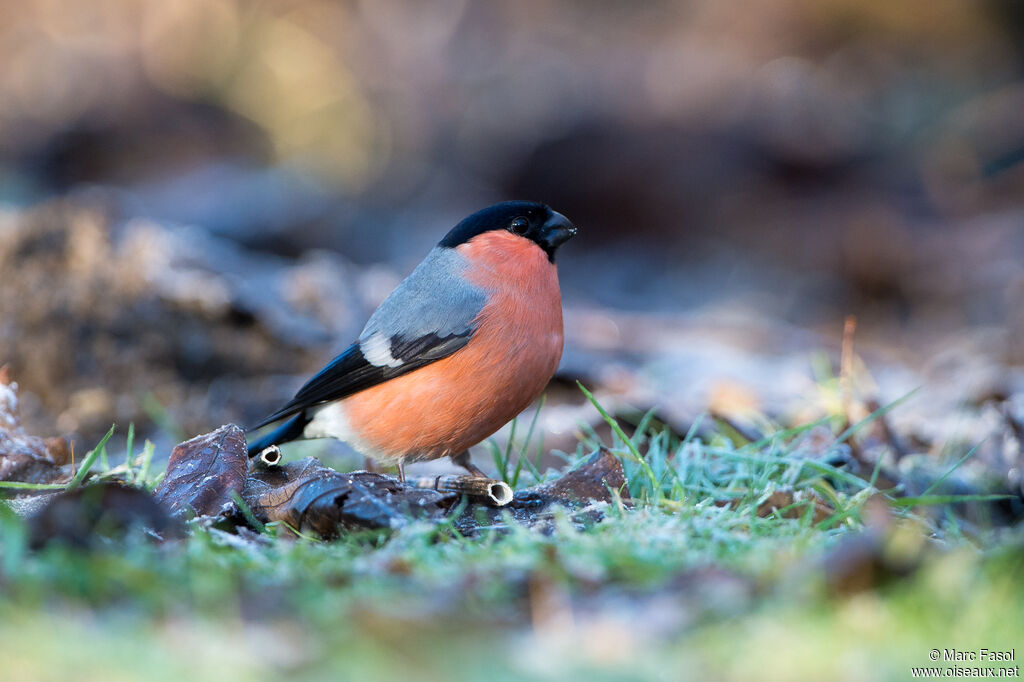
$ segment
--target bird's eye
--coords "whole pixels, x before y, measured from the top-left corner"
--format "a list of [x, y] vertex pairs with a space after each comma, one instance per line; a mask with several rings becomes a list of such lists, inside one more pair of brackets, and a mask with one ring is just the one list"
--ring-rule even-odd
[[523, 217], [515, 217], [509, 225], [509, 230], [514, 233], [519, 234], [524, 234], [529, 228], [529, 221]]

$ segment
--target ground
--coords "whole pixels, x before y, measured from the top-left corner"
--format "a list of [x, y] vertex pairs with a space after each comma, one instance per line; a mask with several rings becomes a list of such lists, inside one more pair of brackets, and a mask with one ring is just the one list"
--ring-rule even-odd
[[[450, 523], [415, 523], [391, 532], [353, 533], [331, 543], [294, 535], [279, 525], [240, 535], [193, 522], [186, 538], [159, 543], [138, 533], [104, 539], [87, 551], [52, 543], [30, 550], [31, 525], [0, 505], [0, 638], [6, 680], [222, 679], [621, 679], [910, 680], [912, 667], [927, 667], [931, 650], [1012, 650], [1024, 629], [1024, 547], [1020, 531], [965, 519], [1000, 501], [928, 494], [911, 500], [898, 490], [880, 491], [881, 467], [861, 479], [834, 457], [844, 446], [833, 437], [821, 448], [823, 423], [777, 433], [754, 442], [716, 430], [680, 438], [648, 424], [609, 443], [625, 465], [629, 485], [614, 502], [575, 516], [568, 510], [533, 528], [511, 521], [465, 536]], [[534, 481], [533, 469], [497, 451], [495, 469], [518, 473], [520, 488]], [[851, 442], [881, 417], [877, 413], [838, 436]], [[572, 468], [595, 443], [589, 435], [564, 465]], [[135, 469], [135, 484], [147, 488], [158, 478]], [[1018, 660], [972, 665], [1017, 666]]]

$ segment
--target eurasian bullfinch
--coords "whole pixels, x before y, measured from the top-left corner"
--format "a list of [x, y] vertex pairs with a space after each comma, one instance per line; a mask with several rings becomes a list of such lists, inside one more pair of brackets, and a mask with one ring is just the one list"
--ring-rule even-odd
[[332, 437], [346, 442], [365, 455], [382, 462], [396, 464], [404, 482], [404, 462], [448, 457], [477, 476], [482, 474], [469, 460], [468, 448], [485, 439], [526, 408], [540, 395], [557, 369], [563, 349], [563, 326], [560, 291], [554, 259], [557, 249], [577, 232], [564, 216], [539, 203], [512, 200], [483, 209], [458, 223], [373, 313], [358, 339], [300, 389], [293, 399], [255, 428], [290, 417], [284, 424], [249, 446], [250, 457], [270, 446], [297, 439]]

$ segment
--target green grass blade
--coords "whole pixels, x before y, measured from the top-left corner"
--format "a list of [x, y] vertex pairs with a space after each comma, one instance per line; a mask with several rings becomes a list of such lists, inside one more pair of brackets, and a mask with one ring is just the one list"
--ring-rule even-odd
[[837, 468], [829, 464], [815, 460], [796, 457], [754, 455], [746, 454], [738, 450], [732, 451], [719, 448], [708, 449], [708, 455], [736, 460], [754, 464], [798, 465], [847, 483], [861, 489], [870, 487], [870, 483], [863, 479], [850, 473]]
[[934, 481], [921, 493], [921, 497], [926, 497], [942, 483], [968, 459], [975, 453], [984, 441], [983, 440], [972, 448], [962, 457], [947, 471]]
[[767, 435], [759, 440], [744, 445], [738, 450], [760, 450], [776, 442], [796, 437], [819, 426], [826, 425], [831, 422], [832, 417], [824, 417], [817, 420], [799, 426], [781, 430]]
[[66, 488], [68, 484], [51, 484], [33, 483], [14, 481], [0, 481], [0, 488], [9, 489], [42, 490], [61, 490]]
[[518, 453], [516, 465], [510, 485], [514, 488], [517, 486], [524, 464], [524, 461], [528, 461], [528, 453], [529, 445], [534, 435], [540, 412], [543, 408], [546, 402], [546, 395], [542, 395], [530, 423], [527, 433], [523, 442], [523, 446]]
[[643, 458], [630, 438], [628, 438], [616, 420], [607, 413], [592, 394], [581, 382], [577, 381], [577, 385], [606, 422], [627, 448], [635, 461], [641, 468], [647, 477], [652, 487], [651, 495], [655, 495], [660, 488], [657, 477], [647, 461]]
[[133, 469], [134, 443], [135, 432], [134, 427], [134, 423], [130, 422], [126, 438], [126, 481], [130, 483], [134, 481], [135, 473]]
[[504, 464], [502, 460], [502, 453], [501, 449], [493, 438], [492, 438], [487, 441], [487, 446], [491, 453], [496, 472], [500, 477], [500, 475], [504, 468]]
[[879, 408], [863, 419], [849, 427], [838, 436], [835, 442], [836, 445], [841, 444], [865, 427], [877, 419], [901, 404], [914, 395], [920, 390], [920, 387], [914, 389], [892, 402]]
[[1000, 500], [1011, 499], [1015, 497], [1014, 495], [1004, 494], [967, 494], [963, 495], [934, 495], [900, 498], [894, 498], [889, 502], [895, 506], [906, 507], [953, 504], [967, 502], [995, 501]]
[[647, 432], [654, 417], [655, 413], [655, 408], [652, 407], [644, 414], [634, 430], [634, 435], [633, 437], [634, 443], [637, 447], [643, 442], [644, 438], [648, 435]]
[[26, 523], [9, 507], [5, 504], [0, 503], [0, 575], [15, 575], [28, 550], [28, 529]]
[[230, 495], [232, 499], [238, 507], [248, 523], [261, 534], [266, 533], [266, 526], [258, 519], [255, 516], [249, 507], [237, 491], [231, 491]]
[[147, 439], [145, 442], [142, 457], [142, 462], [136, 481], [141, 482], [142, 486], [147, 486], [149, 482], [148, 480], [151, 464], [155, 451], [155, 445]]
[[543, 395], [540, 400], [532, 418], [525, 437], [524, 446], [523, 451], [527, 449], [528, 445], [534, 434], [539, 417], [541, 411], [545, 405], [546, 401], [546, 395]]
[[679, 444], [684, 446], [690, 443], [696, 436], [707, 414], [706, 412], [702, 412], [696, 417], [687, 432], [681, 444]]
[[879, 474], [880, 474], [883, 457], [879, 455], [873, 468], [869, 483], [870, 487], [875, 487]]
[[81, 486], [82, 483], [89, 471], [95, 463], [101, 453], [105, 451], [106, 444], [113, 434], [116, 427], [115, 423], [108, 431], [95, 448], [88, 452], [74, 476], [67, 486], [68, 491], [74, 490]]
[[511, 458], [511, 454], [514, 447], [514, 442], [518, 420], [516, 417], [511, 423], [509, 437], [505, 449], [504, 456], [502, 460], [502, 467], [499, 473], [501, 480], [508, 482], [509, 477], [508, 467]]
[[104, 473], [105, 472], [109, 472], [111, 468], [110, 465], [107, 453], [105, 448], [102, 448], [100, 451], [99, 459], [100, 457], [100, 465]]
[[544, 455], [543, 444], [543, 435], [542, 433], [537, 453], [535, 463], [524, 450], [517, 465], [517, 472], [516, 477], [517, 483], [521, 466], [527, 467], [534, 478], [534, 484], [541, 483], [544, 478], [539, 469], [540, 463]]

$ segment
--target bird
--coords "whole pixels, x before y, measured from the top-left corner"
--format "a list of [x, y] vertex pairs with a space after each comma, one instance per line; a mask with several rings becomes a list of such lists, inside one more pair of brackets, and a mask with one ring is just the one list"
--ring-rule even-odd
[[563, 215], [538, 202], [507, 201], [480, 210], [457, 223], [372, 314], [357, 339], [302, 386], [291, 400], [256, 425], [253, 430], [284, 420], [279, 426], [247, 447], [250, 458], [272, 446], [299, 439], [332, 438], [346, 442], [361, 454], [385, 465], [395, 465], [404, 484], [406, 463], [447, 457], [475, 476], [486, 475], [470, 461], [468, 449], [493, 434], [539, 398], [559, 366], [564, 344], [562, 305], [555, 256], [558, 248], [577, 234], [577, 228]]

